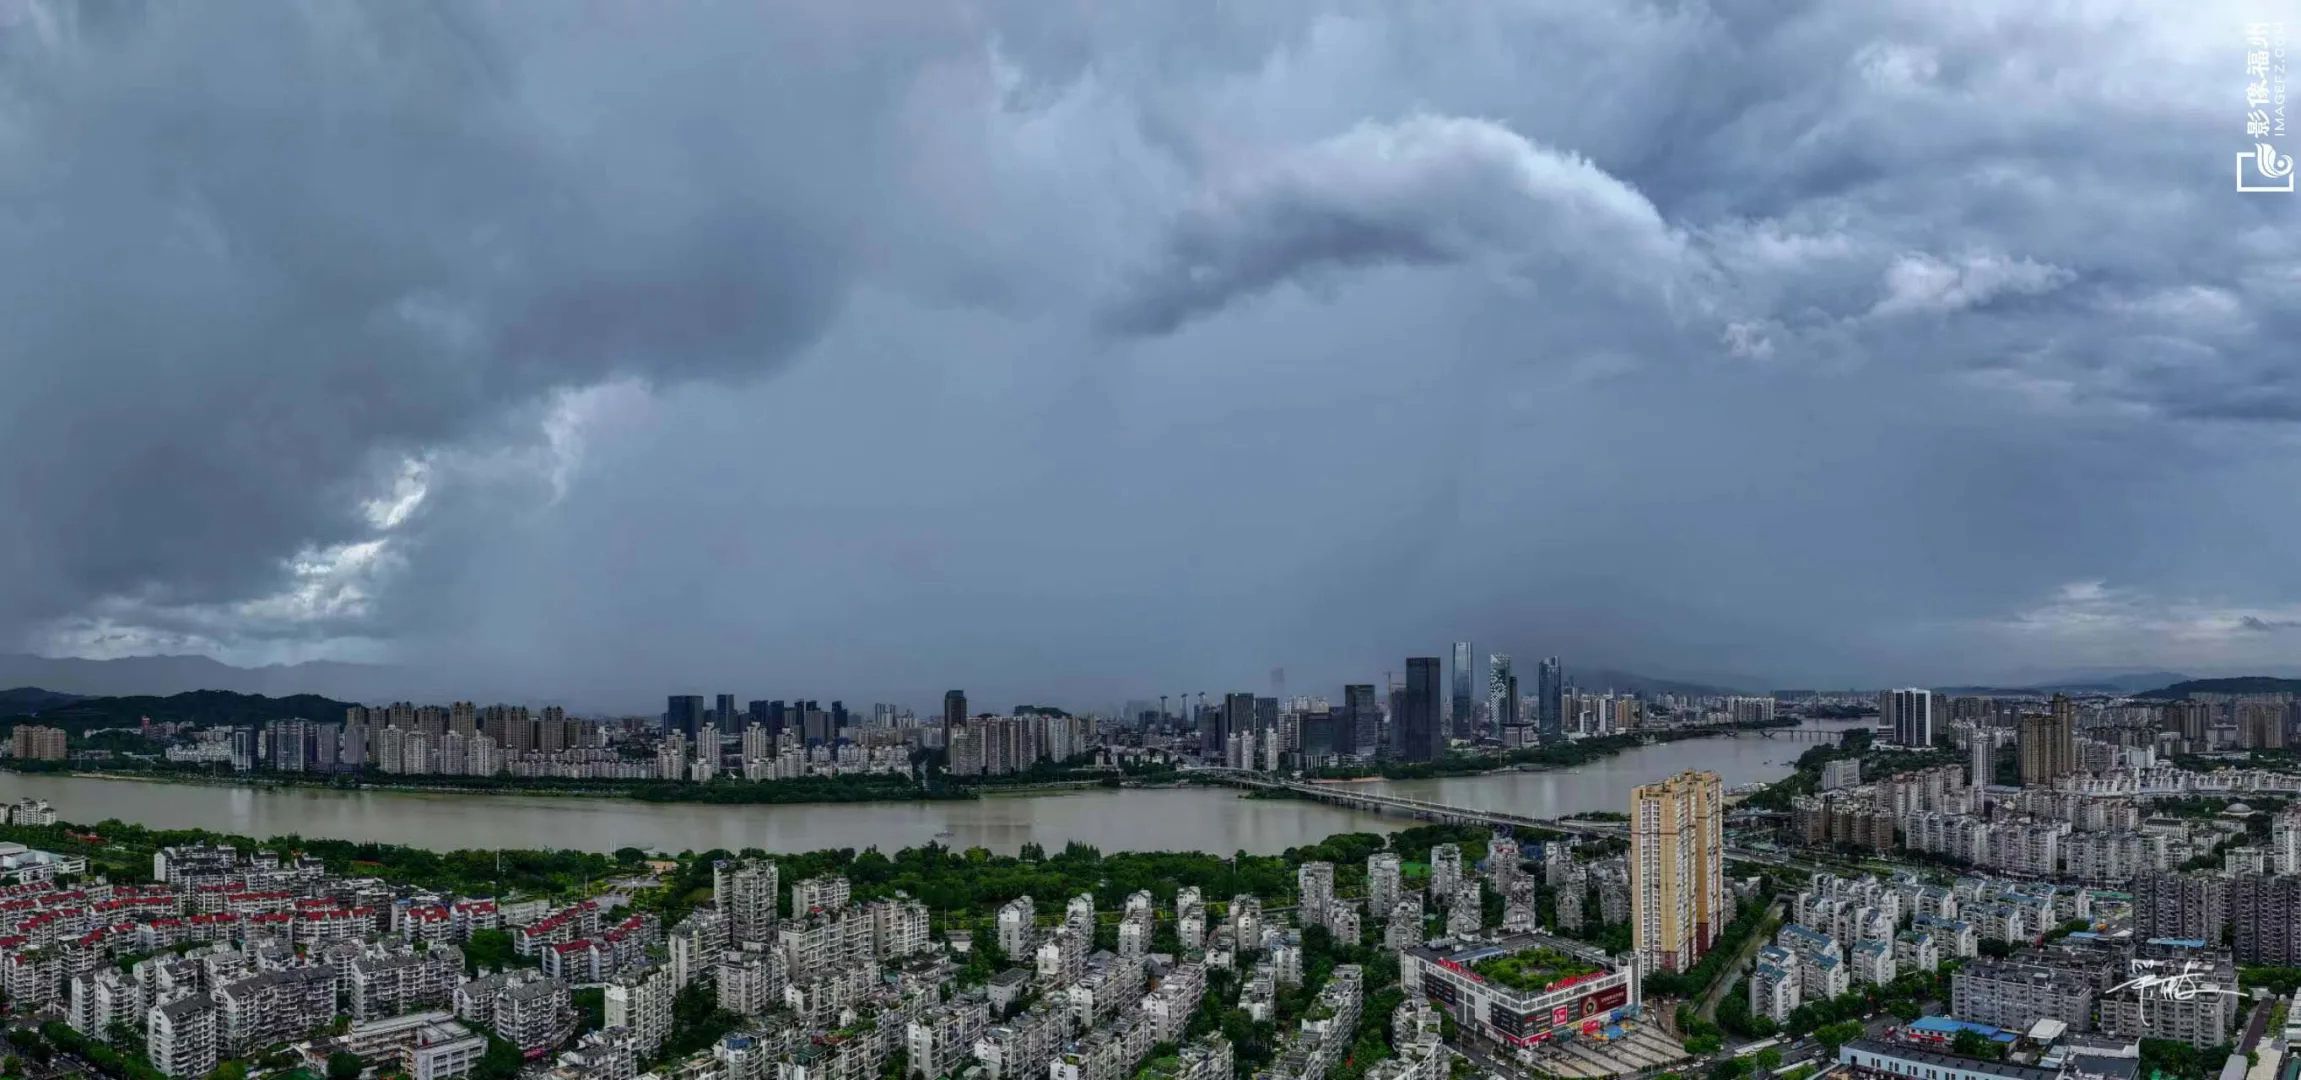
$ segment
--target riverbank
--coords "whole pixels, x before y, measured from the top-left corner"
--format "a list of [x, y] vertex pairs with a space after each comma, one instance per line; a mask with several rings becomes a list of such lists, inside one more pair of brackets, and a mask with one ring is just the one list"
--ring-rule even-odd
[[633, 800], [638, 802], [743, 805], [964, 800], [978, 797], [981, 789], [973, 785], [930, 790], [902, 775], [874, 774], [830, 778], [806, 777], [772, 781], [721, 780], [701, 783], [664, 781], [560, 780], [549, 778], [491, 779], [463, 777], [308, 776], [288, 773], [212, 773], [171, 770], [67, 769], [25, 769], [6, 766], [5, 771], [28, 776], [70, 776], [113, 781], [269, 790], [303, 789], [346, 792], [388, 792], [468, 796], [504, 796]]
[[477, 796], [435, 789], [371, 790], [307, 786], [167, 783], [62, 774], [0, 775], [0, 804], [26, 797], [46, 800], [68, 821], [113, 819], [150, 828], [196, 827], [238, 835], [297, 835], [363, 842], [408, 843], [434, 849], [568, 847], [607, 852], [627, 846], [666, 851], [753, 847], [776, 850], [896, 848], [934, 843], [1012, 853], [1033, 842], [1054, 849], [1076, 839], [1109, 851], [1185, 849], [1272, 854], [1335, 832], [1396, 825], [1391, 819], [1313, 803], [1240, 800], [1231, 789], [1193, 784], [1113, 788], [1073, 785], [995, 790], [960, 799], [749, 805], [494, 793]]
[[39, 776], [58, 775], [117, 781], [271, 790], [302, 789], [347, 792], [388, 792], [469, 796], [520, 796], [554, 798], [619, 799], [653, 803], [693, 803], [715, 805], [766, 805], [965, 801], [990, 795], [1064, 791], [1098, 787], [1189, 783], [1187, 775], [1173, 769], [1106, 771], [1056, 768], [962, 783], [943, 777], [933, 786], [923, 786], [906, 774], [865, 774], [752, 781], [725, 777], [707, 782], [395, 776], [385, 774], [323, 775], [272, 772], [212, 772], [178, 769], [83, 769], [0, 765], [0, 771]]

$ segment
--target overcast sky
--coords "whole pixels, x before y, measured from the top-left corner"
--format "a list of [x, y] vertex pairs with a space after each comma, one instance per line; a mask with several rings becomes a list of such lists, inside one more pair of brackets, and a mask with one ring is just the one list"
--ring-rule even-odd
[[1294, 688], [1332, 693], [1468, 636], [1481, 650], [1771, 686], [1995, 681], [2091, 667], [2287, 671], [2300, 644], [2301, 196], [2236, 194], [2249, 3], [1044, 2], [0, 3], [0, 638], [52, 656], [203, 652], [236, 663], [384, 659], [515, 692], [641, 706], [674, 691], [909, 701], [958, 685], [995, 704], [1261, 687], [1280, 664]]

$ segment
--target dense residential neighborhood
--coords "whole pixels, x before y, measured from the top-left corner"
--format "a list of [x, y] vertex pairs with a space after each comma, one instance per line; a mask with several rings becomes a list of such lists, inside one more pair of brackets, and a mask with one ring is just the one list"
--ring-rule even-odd
[[[568, 1080], [626, 1080], [644, 1074], [695, 1080], [1047, 1077], [1051, 1080], [1227, 1080], [1236, 1068], [1287, 1080], [1380, 1074], [1398, 1080], [1439, 1080], [1449, 1059], [1424, 996], [1401, 991], [1399, 956], [1365, 937], [1422, 945], [1422, 906], [1379, 836], [1337, 838], [1362, 861], [1345, 869], [1320, 859], [1273, 860], [1250, 873], [1204, 857], [1184, 857], [1206, 879], [1252, 881], [1258, 890], [1215, 899], [1193, 886], [1131, 890], [1109, 905], [1091, 891], [937, 911], [901, 890], [859, 889], [842, 873], [798, 871], [827, 860], [743, 855], [600, 861], [613, 872], [562, 895], [481, 895], [397, 880], [377, 864], [222, 838], [156, 844], [144, 865], [126, 861], [137, 843], [171, 838], [109, 823], [91, 829], [55, 824], [10, 826], [12, 833], [98, 853], [96, 861], [12, 844], [31, 859], [0, 894], [0, 973], [23, 1052], [72, 1055], [118, 1077], [189, 1077], [351, 1069], [424, 1079], [521, 1074]], [[1446, 891], [1473, 928], [1496, 875], [1508, 882], [1526, 854], [1507, 838], [1440, 829], [1415, 832], [1454, 839], [1408, 855], [1457, 867]], [[1619, 965], [1611, 1002], [1626, 1006], [1628, 961], [1579, 945], [1598, 962]], [[1382, 881], [1384, 922], [1362, 922], [1367, 881]], [[1046, 865], [1113, 865], [1134, 857], [1068, 852]], [[944, 851], [943, 875], [964, 874], [968, 859]], [[1520, 939], [1495, 938], [1495, 950], [1527, 948]], [[1499, 857], [1464, 866], [1489, 846]]]

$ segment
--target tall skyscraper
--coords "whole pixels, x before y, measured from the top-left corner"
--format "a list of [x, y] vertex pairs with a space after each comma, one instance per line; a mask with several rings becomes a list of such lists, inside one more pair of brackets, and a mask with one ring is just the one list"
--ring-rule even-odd
[[1932, 693], [1923, 689], [1899, 689], [1882, 692], [1879, 697], [1881, 724], [1889, 728], [1896, 743], [1906, 747], [1924, 748], [1931, 745], [1933, 732]]
[[1563, 738], [1563, 695], [1564, 687], [1562, 666], [1558, 658], [1554, 656], [1543, 660], [1538, 669], [1537, 694], [1537, 724], [1541, 738], [1547, 740]]
[[725, 736], [740, 735], [741, 728], [736, 707], [736, 695], [729, 693], [721, 693], [716, 696], [716, 707], [712, 716], [713, 725], [719, 733]]
[[2076, 714], [2074, 701], [2057, 693], [2051, 700], [2048, 714], [2022, 717], [2018, 730], [2018, 755], [2021, 783], [2025, 786], [2048, 786], [2055, 779], [2078, 771], [2075, 743]]
[[1256, 697], [1251, 693], [1230, 693], [1225, 696], [1223, 708], [1223, 733], [1225, 737], [1243, 732], [1250, 733], [1257, 731], [1256, 718]]
[[1342, 752], [1367, 757], [1375, 756], [1380, 748], [1381, 708], [1376, 695], [1376, 688], [1371, 684], [1349, 684], [1344, 687], [1345, 732], [1341, 735], [1346, 744], [1341, 748]]
[[1393, 680], [1386, 671], [1386, 719], [1381, 749], [1383, 756], [1393, 758], [1399, 757], [1400, 725], [1405, 712], [1405, 688], [1403, 683]]
[[[667, 730], [677, 732], [691, 740], [703, 725], [705, 709], [705, 698], [700, 695], [673, 695], [669, 697], [665, 723]], [[511, 742], [499, 737], [499, 741], [509, 747]]]
[[1225, 763], [1230, 730], [1226, 707], [1209, 707], [1202, 701], [1195, 706], [1195, 728], [1199, 733], [1201, 756], [1217, 764]]
[[1342, 744], [1342, 730], [1346, 722], [1346, 715], [1324, 708], [1303, 712], [1298, 719], [1300, 748], [1304, 756], [1312, 762], [1321, 763], [1343, 755]]
[[1511, 658], [1507, 654], [1495, 653], [1489, 656], [1487, 686], [1487, 705], [1490, 726], [1496, 733], [1517, 723], [1518, 705], [1513, 689], [1514, 683]]
[[946, 692], [943, 711], [943, 724], [946, 730], [961, 725], [967, 714], [967, 701], [964, 691], [955, 689]]
[[1685, 971], [1710, 950], [1730, 918], [1723, 860], [1723, 785], [1718, 773], [1687, 771], [1669, 779], [1635, 788], [1631, 796], [1629, 866], [1633, 907], [1632, 915], [1634, 947], [1648, 971]]
[[1473, 735], [1475, 710], [1473, 670], [1473, 647], [1470, 641], [1456, 641], [1452, 647], [1451, 717], [1454, 735]]
[[1401, 699], [1401, 708], [1395, 722], [1395, 757], [1407, 761], [1433, 761], [1444, 757], [1446, 738], [1442, 723], [1441, 672], [1442, 660], [1437, 657], [1413, 657], [1406, 660], [1406, 683]]

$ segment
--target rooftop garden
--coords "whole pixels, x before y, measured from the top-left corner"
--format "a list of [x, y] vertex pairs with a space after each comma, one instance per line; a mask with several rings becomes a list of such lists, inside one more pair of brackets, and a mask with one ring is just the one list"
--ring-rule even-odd
[[1600, 972], [1601, 967], [1559, 950], [1546, 947], [1537, 947], [1525, 951], [1484, 959], [1470, 965], [1471, 971], [1487, 981], [1520, 991], [1539, 991], [1560, 980]]

